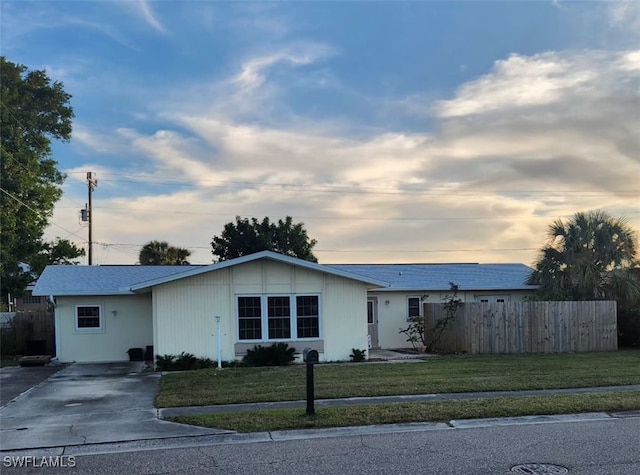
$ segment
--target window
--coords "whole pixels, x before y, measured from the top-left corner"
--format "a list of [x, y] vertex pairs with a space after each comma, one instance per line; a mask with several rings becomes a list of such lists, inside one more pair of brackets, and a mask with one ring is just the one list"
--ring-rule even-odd
[[30, 295], [22, 297], [22, 303], [25, 304], [40, 304], [41, 302], [41, 296], [37, 296]]
[[[238, 296], [238, 340], [264, 341], [275, 340], [293, 340], [320, 337], [320, 328], [319, 295], [264, 295], [262, 296]], [[263, 332], [264, 327], [267, 331]]]
[[475, 298], [476, 301], [482, 303], [505, 303], [510, 301], [510, 295], [506, 294], [498, 294], [494, 295], [486, 294], [484, 295], [476, 295]]
[[288, 296], [284, 297], [280, 296], [281, 297], [268, 297], [268, 329], [269, 339], [291, 339], [291, 317], [290, 300]]
[[319, 338], [319, 305], [318, 296], [296, 296], [296, 303], [297, 327], [297, 334], [298, 338]]
[[102, 329], [101, 320], [101, 311], [100, 306], [76, 306], [76, 330], [81, 331], [94, 331]]
[[238, 297], [239, 334], [239, 339], [244, 340], [257, 340], [261, 339], [261, 334], [262, 328], [261, 324], [262, 320], [261, 303], [260, 297]]
[[411, 320], [414, 317], [421, 316], [422, 312], [421, 311], [421, 297], [408, 297], [407, 302], [407, 306], [408, 310], [407, 315], [407, 320]]

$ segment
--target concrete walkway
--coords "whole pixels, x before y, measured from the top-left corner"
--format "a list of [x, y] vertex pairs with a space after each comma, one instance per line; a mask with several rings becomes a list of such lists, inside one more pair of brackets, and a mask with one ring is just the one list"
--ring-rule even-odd
[[[359, 397], [335, 399], [320, 399], [315, 401], [316, 407], [326, 407], [409, 402], [422, 402], [442, 400], [489, 399], [524, 396], [548, 396], [566, 394], [577, 394], [607, 392], [640, 391], [640, 385], [627, 385], [625, 386], [616, 386], [581, 388], [519, 391], [505, 391], [462, 393], [431, 394], [365, 397]], [[158, 415], [161, 419], [182, 415], [192, 415], [222, 413], [289, 408], [306, 408], [306, 401], [297, 401], [269, 402], [225, 405], [199, 406], [168, 408], [158, 409]]]

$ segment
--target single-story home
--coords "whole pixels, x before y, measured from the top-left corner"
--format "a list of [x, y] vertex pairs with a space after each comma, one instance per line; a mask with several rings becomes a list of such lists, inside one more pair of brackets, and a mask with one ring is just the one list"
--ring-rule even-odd
[[347, 360], [353, 349], [407, 347], [406, 339], [397, 332], [407, 325], [407, 316], [420, 314], [423, 301], [438, 302], [448, 291], [450, 281], [460, 285], [459, 296], [465, 300], [518, 300], [532, 293], [534, 288], [523, 283], [531, 269], [521, 264], [379, 265], [322, 265], [263, 250], [254, 254], [210, 265], [198, 266], [146, 266], [134, 265], [112, 266], [47, 266], [37, 283], [32, 295], [46, 296], [55, 306], [57, 359], [63, 362], [91, 362], [128, 360], [128, 349], [153, 346], [155, 355], [188, 353], [216, 360], [219, 353], [223, 360], [241, 359], [253, 345], [269, 345], [275, 342], [287, 342], [299, 354], [308, 347], [318, 350], [322, 361]]
[[240, 358], [256, 344], [268, 345], [274, 342], [286, 342], [300, 353], [307, 347], [317, 350], [323, 360], [347, 360], [353, 348], [367, 349], [367, 293], [369, 289], [384, 287], [386, 283], [378, 280], [268, 251], [258, 253], [206, 266], [48, 266], [38, 280], [34, 294], [48, 296], [55, 304], [56, 339], [57, 357], [62, 362], [79, 361], [87, 362], [127, 360], [127, 350], [153, 345], [155, 354], [178, 354], [184, 351], [200, 357], [218, 358], [216, 316], [220, 316], [221, 357], [224, 361]]

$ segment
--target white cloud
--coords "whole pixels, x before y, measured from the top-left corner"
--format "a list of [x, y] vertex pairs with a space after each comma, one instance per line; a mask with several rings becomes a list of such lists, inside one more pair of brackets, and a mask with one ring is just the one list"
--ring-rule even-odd
[[[179, 181], [178, 189], [163, 187], [161, 193], [141, 189], [130, 195], [135, 184], [110, 182], [122, 190], [121, 196], [96, 195], [96, 235], [104, 242], [141, 243], [160, 238], [194, 250], [194, 262], [211, 262], [209, 242], [236, 215], [281, 217], [288, 215], [305, 222], [310, 235], [317, 239], [321, 262], [466, 261], [532, 261], [543, 240], [545, 228], [554, 218], [593, 208], [630, 211], [631, 225], [640, 223], [637, 192], [640, 175], [639, 109], [639, 52], [581, 51], [510, 57], [497, 63], [489, 74], [463, 85], [451, 99], [437, 103], [438, 125], [429, 133], [377, 131], [355, 137], [332, 123], [301, 120], [296, 124], [284, 123], [266, 112], [279, 96], [264, 94], [260, 108], [254, 106], [249, 120], [230, 107], [228, 95], [219, 97], [224, 106], [213, 108], [198, 94], [198, 104], [172, 100], [159, 106], [165, 125], [152, 133], [120, 128], [114, 137], [143, 161], [130, 165], [144, 182]], [[271, 92], [281, 86], [265, 73], [281, 63], [306, 64], [302, 54], [295, 62], [282, 52], [250, 59], [234, 81], [214, 85], [205, 96], [214, 104], [217, 94], [244, 89], [224, 89], [231, 84]], [[81, 128], [83, 142], [98, 148], [109, 140]], [[518, 253], [502, 251], [433, 253], [429, 250], [480, 249], [530, 249]], [[102, 176], [109, 176], [110, 170], [99, 170]], [[346, 254], [349, 249], [368, 251]]]
[[439, 117], [445, 118], [485, 113], [496, 110], [503, 111], [509, 108], [533, 107], [555, 103], [564, 96], [567, 91], [579, 89], [592, 83], [597, 74], [588, 57], [586, 68], [579, 56], [572, 62], [553, 52], [549, 52], [529, 57], [513, 54], [506, 60], [497, 61], [492, 72], [463, 86], [457, 91], [455, 99], [437, 102], [435, 111]]
[[265, 81], [265, 77], [267, 70], [271, 67], [280, 63], [288, 63], [295, 66], [306, 65], [313, 63], [319, 59], [328, 55], [332, 51], [325, 45], [313, 44], [307, 43], [293, 46], [262, 56], [254, 57], [246, 61], [242, 64], [241, 71], [234, 77], [233, 82], [242, 88], [254, 89], [262, 85]]
[[148, 0], [130, 0], [120, 3], [124, 6], [131, 9], [146, 22], [145, 23], [157, 31], [162, 33], [166, 33], [168, 32], [164, 25], [156, 18], [150, 3]]
[[610, 22], [612, 26], [626, 30], [636, 36], [640, 35], [640, 3], [636, 0], [618, 0], [614, 1], [606, 2], [606, 4], [609, 9], [609, 14]]

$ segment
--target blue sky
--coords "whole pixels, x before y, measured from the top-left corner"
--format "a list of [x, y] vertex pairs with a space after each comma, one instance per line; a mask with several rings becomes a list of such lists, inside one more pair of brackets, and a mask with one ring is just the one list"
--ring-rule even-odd
[[76, 115], [72, 142], [54, 146], [55, 158], [69, 175], [47, 236], [67, 238], [86, 247], [87, 231], [77, 216], [86, 201], [85, 172], [95, 171], [99, 184], [94, 194], [94, 263], [135, 263], [140, 245], [157, 238], [193, 250], [193, 263], [211, 263], [210, 242], [235, 215], [278, 218], [290, 215], [305, 223], [322, 262], [533, 262], [548, 225], [557, 218], [599, 207], [626, 218], [640, 230], [640, 13], [639, 2], [363, 2], [63, 1], [34, 2], [5, 0], [1, 5], [1, 50], [9, 60], [45, 70], [71, 94]]

